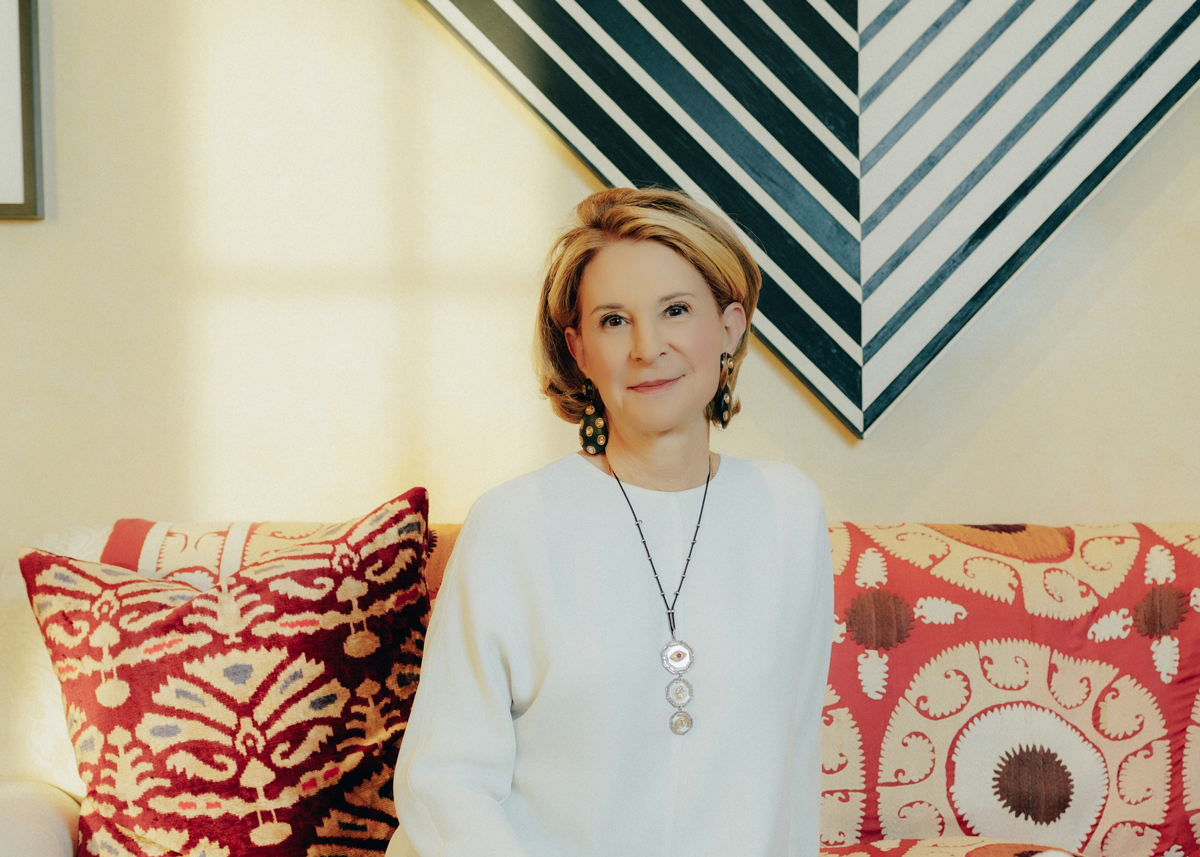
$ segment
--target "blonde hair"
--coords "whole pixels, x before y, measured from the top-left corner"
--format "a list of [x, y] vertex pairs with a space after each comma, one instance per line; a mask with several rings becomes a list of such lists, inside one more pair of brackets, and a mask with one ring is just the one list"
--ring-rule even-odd
[[[731, 391], [735, 388], [738, 370], [748, 347], [749, 324], [757, 302], [762, 279], [757, 265], [725, 217], [697, 203], [682, 192], [656, 188], [614, 188], [592, 194], [575, 208], [575, 224], [560, 236], [549, 254], [537, 317], [537, 341], [535, 360], [541, 388], [558, 416], [570, 422], [579, 422], [588, 403], [582, 393], [584, 378], [568, 349], [564, 329], [579, 326], [578, 295], [584, 269], [602, 248], [617, 241], [654, 241], [667, 246], [689, 262], [705, 279], [721, 312], [733, 301], [742, 304], [748, 325], [733, 354], [734, 360], [726, 379]], [[720, 426], [720, 418], [711, 401], [704, 412], [707, 419]], [[735, 398], [729, 408], [731, 416], [740, 412], [740, 402]]]

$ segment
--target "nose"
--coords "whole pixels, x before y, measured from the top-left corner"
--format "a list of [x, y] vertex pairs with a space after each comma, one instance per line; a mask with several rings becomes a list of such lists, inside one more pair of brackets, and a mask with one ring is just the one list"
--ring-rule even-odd
[[631, 348], [631, 358], [642, 362], [653, 363], [666, 352], [666, 340], [656, 324], [640, 324], [634, 326]]

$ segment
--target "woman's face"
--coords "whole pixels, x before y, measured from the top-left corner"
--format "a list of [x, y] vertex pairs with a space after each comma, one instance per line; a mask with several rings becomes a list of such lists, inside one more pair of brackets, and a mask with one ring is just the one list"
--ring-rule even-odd
[[582, 372], [594, 383], [604, 402], [610, 426], [610, 440], [632, 440], [635, 434], [659, 435], [682, 432], [707, 432], [703, 410], [718, 390], [721, 353], [734, 351], [746, 327], [742, 305], [733, 302], [722, 313], [701, 273], [672, 249], [654, 241], [625, 241], [607, 244], [586, 267], [581, 280], [578, 299], [579, 326], [565, 330], [568, 346]]

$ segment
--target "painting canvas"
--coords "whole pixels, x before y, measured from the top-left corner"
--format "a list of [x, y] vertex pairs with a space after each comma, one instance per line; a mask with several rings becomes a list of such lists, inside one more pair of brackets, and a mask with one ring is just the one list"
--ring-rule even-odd
[[36, 0], [0, 0], [0, 218], [32, 219], [42, 217], [40, 130], [37, 77]]
[[765, 274], [755, 333], [857, 436], [864, 436], [991, 298], [1192, 88], [1200, 72], [1200, 4], [1186, 0], [690, 0], [425, 0], [428, 5], [537, 112], [606, 184], [675, 186], [731, 214]]

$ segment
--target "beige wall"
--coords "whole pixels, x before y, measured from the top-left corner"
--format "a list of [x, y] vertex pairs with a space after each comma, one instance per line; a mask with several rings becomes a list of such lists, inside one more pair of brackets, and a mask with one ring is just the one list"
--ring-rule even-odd
[[[363, 512], [413, 483], [430, 488], [435, 520], [460, 520], [478, 492], [576, 448], [573, 433], [538, 398], [528, 366], [531, 320], [541, 256], [572, 205], [596, 185], [562, 144], [415, 0], [307, 3], [42, 0], [44, 118], [48, 217], [41, 223], [0, 223], [0, 555], [52, 528], [131, 515], [162, 519], [282, 518], [337, 519]], [[863, 442], [854, 439], [759, 345], [741, 374], [746, 413], [714, 445], [729, 453], [786, 460], [809, 472], [825, 492], [831, 516], [867, 520], [1041, 521], [1200, 518], [1200, 298], [1194, 283], [1200, 257], [1200, 101], [1192, 97], [1008, 287]]]

